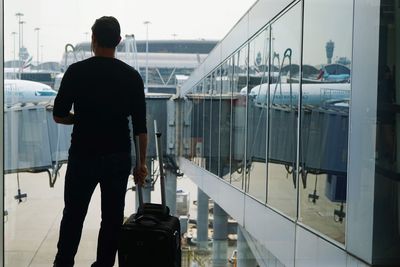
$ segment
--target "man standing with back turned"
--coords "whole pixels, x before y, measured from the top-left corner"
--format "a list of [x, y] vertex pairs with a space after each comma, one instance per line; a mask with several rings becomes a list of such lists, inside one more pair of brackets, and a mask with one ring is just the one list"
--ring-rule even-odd
[[[70, 267], [74, 265], [74, 259], [81, 238], [82, 228], [92, 194], [96, 186], [100, 183], [101, 195], [101, 224], [98, 237], [97, 258], [91, 267], [110, 267], [114, 265], [117, 248], [119, 230], [123, 220], [125, 195], [128, 177], [131, 171], [131, 147], [128, 117], [132, 116], [134, 134], [139, 136], [141, 166], [134, 170], [135, 182], [142, 184], [147, 175], [146, 160], [147, 139], [146, 118], [146, 108], [143, 82], [138, 72], [126, 64], [114, 58], [116, 47], [121, 40], [119, 22], [113, 17], [102, 17], [97, 19], [92, 27], [92, 49], [95, 56], [71, 65], [65, 73], [57, 96], [55, 100], [53, 113], [54, 119], [57, 123], [74, 125], [65, 180], [63, 217], [61, 222], [59, 240], [57, 246], [58, 250], [54, 263], [54, 267]], [[74, 113], [70, 112], [73, 106]]]

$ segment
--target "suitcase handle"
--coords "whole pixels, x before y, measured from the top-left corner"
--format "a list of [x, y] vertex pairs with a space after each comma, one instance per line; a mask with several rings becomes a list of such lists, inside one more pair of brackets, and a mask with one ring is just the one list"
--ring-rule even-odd
[[154, 127], [156, 146], [156, 152], [159, 163], [160, 184], [161, 188], [161, 203], [164, 209], [165, 209], [166, 205], [166, 198], [165, 181], [163, 160], [162, 147], [161, 132], [158, 132], [157, 122], [158, 121], [154, 120]]
[[[159, 164], [160, 179], [161, 193], [161, 203], [164, 211], [165, 209], [166, 211], [166, 201], [165, 178], [164, 173], [163, 162], [162, 147], [161, 134], [158, 130], [157, 126], [157, 122], [158, 121], [154, 120], [155, 144], [156, 142], [156, 152]], [[135, 135], [135, 143], [136, 163], [136, 167], [140, 167], [140, 152], [139, 137]], [[142, 186], [138, 184], [137, 187], [139, 202], [139, 207], [143, 206], [144, 203], [143, 200]]]

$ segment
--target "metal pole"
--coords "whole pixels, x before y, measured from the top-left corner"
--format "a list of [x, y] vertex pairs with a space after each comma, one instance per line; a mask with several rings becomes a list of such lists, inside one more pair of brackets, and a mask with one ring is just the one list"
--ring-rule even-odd
[[148, 25], [152, 22], [148, 21], [145, 21], [144, 23], [146, 26], [146, 70], [145, 87], [145, 92], [148, 92]]
[[33, 29], [37, 32], [37, 65], [39, 65], [39, 34], [40, 28], [36, 27], [38, 28]]
[[15, 65], [16, 56], [16, 52], [15, 48], [16, 50], [15, 44], [16, 46], [16, 42], [15, 38], [17, 33], [15, 32], [10, 33], [13, 35], [13, 62], [14, 60], [13, 64], [13, 68], [15, 67], [14, 63]]
[[161, 186], [161, 201], [164, 208], [165, 208], [166, 204], [165, 179], [163, 163], [162, 144], [161, 136], [161, 132], [158, 132], [157, 122], [158, 121], [154, 120], [154, 128], [156, 140], [155, 138], [156, 150], [156, 152], [159, 165], [160, 184]]
[[21, 47], [21, 18], [24, 14], [19, 12], [14, 15], [17, 16], [18, 20], [19, 34], [18, 32], [19, 38], [19, 45], [18, 49], [19, 47], [18, 53], [19, 57], [18, 57], [20, 61], [21, 59], [20, 51]]
[[[16, 15], [18, 19], [18, 23], [19, 31], [18, 33], [19, 37], [18, 57], [19, 61], [18, 63], [20, 66], [21, 56], [21, 24], [21, 18], [24, 14], [19, 12], [14, 15]], [[22, 67], [18, 66], [18, 77], [20, 80], [21, 76], [21, 68]]]
[[[22, 59], [23, 54], [21, 54], [21, 51], [23, 47], [23, 24], [27, 23], [24, 21], [20, 21], [19, 24], [20, 22], [21, 30], [21, 37], [20, 35], [21, 43], [21, 47], [19, 52], [20, 60], [24, 61], [23, 57]], [[20, 80], [22, 76], [21, 72], [22, 74], [24, 67], [24, 63], [21, 64], [23, 64], [19, 69], [19, 78]]]
[[27, 21], [20, 21], [21, 27], [21, 49], [24, 45], [23, 44], [23, 24], [27, 23], [25, 22]]

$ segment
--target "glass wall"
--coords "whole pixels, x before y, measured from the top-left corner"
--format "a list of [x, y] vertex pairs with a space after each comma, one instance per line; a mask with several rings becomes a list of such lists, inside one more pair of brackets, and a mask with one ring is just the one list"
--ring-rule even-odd
[[269, 136], [268, 159], [268, 196], [267, 203], [290, 217], [295, 218], [297, 214], [297, 195], [296, 191], [297, 183], [296, 172], [295, 172], [297, 161], [297, 132], [299, 84], [299, 79], [294, 76], [294, 73], [299, 71], [300, 60], [301, 30], [301, 5], [297, 4], [271, 25], [271, 78], [269, 90]]
[[243, 189], [245, 174], [248, 170], [245, 161], [246, 120], [247, 112], [247, 78], [248, 50], [246, 45], [234, 55], [233, 60], [232, 99], [232, 128], [231, 165], [231, 184], [238, 188]]
[[[340, 243], [345, 243], [348, 137], [349, 109], [351, 85], [352, 22], [353, 4], [347, 1], [310, 0], [293, 4], [275, 20], [269, 23], [209, 75], [202, 80], [207, 85], [202, 96], [204, 109], [200, 111], [204, 118], [203, 139], [210, 138], [209, 151], [202, 157], [208, 157], [207, 169], [266, 205], [296, 221], [300, 224]], [[378, 151], [385, 151], [380, 156], [395, 155], [381, 146], [393, 147], [394, 139], [383, 139], [396, 127], [382, 126], [378, 131], [378, 138], [382, 139]], [[194, 114], [196, 112], [196, 99], [192, 97]], [[337, 20], [337, 14], [341, 14], [341, 20]]]
[[183, 138], [182, 145], [182, 152], [184, 157], [188, 159], [191, 159], [193, 154], [192, 147], [192, 136], [191, 138], [192, 130], [192, 119], [194, 110], [193, 109], [193, 101], [189, 101], [187, 98], [184, 102], [182, 102], [184, 112], [182, 113], [183, 125], [182, 123], [183, 128], [182, 131]]
[[220, 127], [219, 129], [220, 121], [220, 111], [221, 79], [221, 69], [219, 68], [212, 73], [212, 85], [209, 92], [210, 96], [210, 110], [211, 114], [210, 127], [210, 163], [209, 170], [216, 175], [219, 175], [219, 148], [220, 150], [219, 143], [219, 135]]
[[205, 160], [205, 168], [210, 172], [211, 162], [211, 144], [210, 140], [211, 134], [211, 124], [212, 108], [210, 99], [211, 99], [210, 93], [212, 89], [213, 77], [210, 73], [204, 80], [204, 84], [203, 93], [201, 96], [201, 101], [203, 105], [203, 126], [204, 124], [203, 131], [203, 156]]
[[233, 58], [231, 57], [221, 65], [221, 94], [220, 117], [220, 161], [220, 169], [219, 176], [225, 180], [230, 182], [231, 164], [231, 148], [232, 140], [231, 136], [232, 114], [232, 101], [233, 69]]
[[[347, 162], [349, 111], [351, 55], [352, 51], [352, 17], [353, 3], [345, 0], [341, 0], [333, 2], [328, 0], [311, 0], [304, 3], [303, 69], [302, 90], [300, 166], [301, 179], [300, 190], [300, 208], [299, 221], [342, 243], [345, 241], [345, 222], [347, 179]], [[341, 20], [335, 19], [334, 14], [341, 14]], [[322, 20], [328, 22], [323, 24], [317, 22]]]
[[248, 169], [246, 183], [246, 190], [251, 195], [263, 202], [266, 202], [267, 182], [266, 146], [267, 140], [267, 119], [268, 111], [267, 94], [269, 86], [268, 80], [269, 76], [268, 70], [270, 53], [269, 46], [270, 32], [268, 27], [260, 33], [250, 42], [249, 49], [249, 67], [248, 96], [248, 113], [247, 136], [247, 163]]
[[203, 81], [195, 87], [193, 94], [189, 95], [188, 98], [192, 99], [193, 103], [193, 108], [191, 124], [192, 131], [191, 154], [191, 158], [194, 163], [200, 166], [204, 166], [203, 153], [203, 123], [204, 119], [203, 114]]

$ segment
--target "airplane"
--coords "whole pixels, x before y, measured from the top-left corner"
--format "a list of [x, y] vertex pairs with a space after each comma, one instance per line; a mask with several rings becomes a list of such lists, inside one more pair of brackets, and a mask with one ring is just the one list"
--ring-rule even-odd
[[37, 82], [25, 80], [14, 80], [4, 79], [4, 100], [5, 106], [11, 106], [17, 104], [37, 103], [42, 102], [48, 102], [52, 100], [57, 96], [57, 92], [53, 90], [50, 86]]
[[350, 74], [345, 73], [335, 74], [331, 74], [327, 72], [325, 68], [321, 69], [317, 77], [317, 80], [320, 80], [330, 82], [345, 82], [343, 83], [349, 82], [350, 78]]
[[[302, 104], [305, 105], [327, 107], [325, 106], [348, 107], [350, 96], [350, 83], [310, 83], [302, 85]], [[270, 96], [269, 98], [270, 104], [274, 104], [297, 105], [299, 92], [299, 83], [294, 84], [287, 83], [285, 84], [269, 84]], [[265, 84], [258, 85], [252, 88], [249, 93], [249, 101], [253, 101], [253, 105], [260, 107], [266, 107], [268, 102], [267, 95], [268, 87], [268, 83], [263, 83]], [[245, 95], [247, 91], [247, 86], [241, 90], [240, 94]]]

